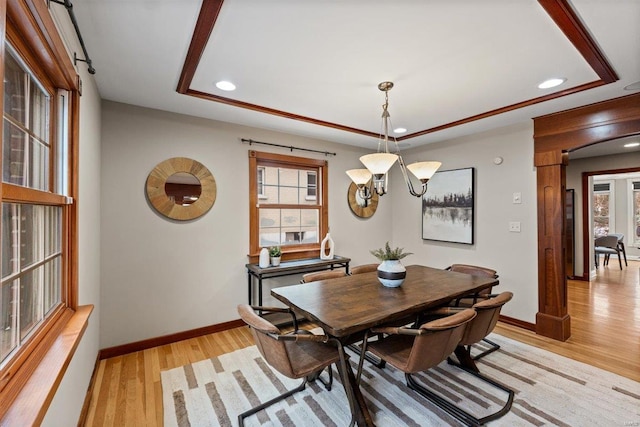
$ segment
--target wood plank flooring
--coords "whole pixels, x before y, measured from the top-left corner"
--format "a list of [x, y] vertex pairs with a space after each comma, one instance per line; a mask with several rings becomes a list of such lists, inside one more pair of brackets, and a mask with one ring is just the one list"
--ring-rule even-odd
[[[607, 267], [600, 267], [596, 280], [591, 282], [569, 281], [568, 308], [572, 323], [572, 336], [564, 343], [535, 335], [529, 331], [499, 323], [495, 331], [500, 334], [616, 373], [640, 382], [640, 261], [629, 261], [629, 266], [620, 271], [614, 263]], [[243, 327], [187, 340], [101, 361], [95, 374], [85, 426], [163, 426], [163, 410], [160, 371], [176, 367], [243, 348], [253, 344], [253, 339], [248, 329]]]

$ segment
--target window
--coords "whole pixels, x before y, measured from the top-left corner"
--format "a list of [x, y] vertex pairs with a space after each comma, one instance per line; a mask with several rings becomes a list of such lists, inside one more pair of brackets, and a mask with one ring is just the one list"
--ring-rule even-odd
[[613, 181], [596, 181], [593, 186], [594, 193], [593, 198], [593, 215], [594, 237], [606, 235], [612, 230], [614, 229], [614, 207]]
[[[73, 167], [76, 150], [73, 136], [77, 133], [78, 78], [57, 33], [44, 3], [8, 2], [3, 19], [6, 24], [4, 31], [3, 74], [2, 167], [0, 218], [0, 376], [3, 380], [0, 386], [0, 418], [4, 414], [17, 394], [37, 367], [43, 354], [52, 348], [51, 344], [77, 308], [76, 262], [76, 205], [73, 199], [77, 193], [77, 179]], [[25, 18], [20, 20], [6, 19], [5, 14]]]
[[250, 259], [257, 260], [260, 248], [278, 245], [282, 246], [284, 259], [292, 259], [318, 257], [321, 238], [327, 231], [327, 184], [328, 169], [326, 161], [306, 158], [249, 151], [250, 171]]
[[309, 200], [315, 200], [317, 195], [317, 174], [314, 172], [307, 172], [307, 194], [306, 199]]
[[264, 167], [258, 167], [257, 170], [257, 190], [258, 198], [264, 199], [266, 196], [264, 191], [265, 169]]

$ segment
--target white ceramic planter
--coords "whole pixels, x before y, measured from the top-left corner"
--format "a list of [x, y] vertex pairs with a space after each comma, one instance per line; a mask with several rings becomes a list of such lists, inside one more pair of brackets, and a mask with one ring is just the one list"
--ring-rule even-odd
[[384, 286], [389, 287], [397, 287], [401, 286], [403, 282], [406, 277], [406, 269], [399, 260], [388, 260], [383, 262], [377, 267], [378, 273], [378, 279]]
[[271, 262], [271, 265], [275, 267], [279, 266], [280, 265], [281, 257], [272, 257], [270, 258]]

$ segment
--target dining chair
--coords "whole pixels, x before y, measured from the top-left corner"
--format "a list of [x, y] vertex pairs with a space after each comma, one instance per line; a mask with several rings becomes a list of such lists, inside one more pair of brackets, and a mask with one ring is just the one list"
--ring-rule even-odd
[[[507, 398], [503, 406], [493, 413], [480, 418], [467, 414], [474, 423], [473, 425], [479, 425], [502, 416], [508, 412], [512, 405], [515, 391], [481, 373], [474, 362], [498, 349], [493, 346], [477, 355], [471, 355], [471, 348], [489, 335], [497, 324], [502, 307], [513, 298], [513, 293], [506, 291], [498, 295], [474, 304], [472, 308], [476, 312], [476, 316], [467, 324], [463, 335], [454, 352], [457, 362], [450, 356], [447, 362], [462, 369], [483, 381], [507, 393]], [[449, 316], [467, 309], [456, 307], [444, 307], [431, 311], [432, 316]]]
[[[465, 264], [453, 264], [445, 269], [445, 270], [463, 273], [481, 277], [488, 277], [497, 279], [499, 277], [496, 271], [487, 267]], [[453, 305], [457, 306], [470, 307], [478, 301], [478, 299], [486, 299], [491, 295], [492, 287], [490, 287], [482, 290], [477, 293], [464, 296], [455, 300]]]
[[620, 269], [622, 270], [621, 250], [618, 244], [618, 237], [611, 235], [605, 235], [607, 236], [602, 236], [595, 239], [594, 246], [595, 265], [597, 269], [598, 267], [600, 253], [605, 255], [603, 263], [603, 267], [604, 266], [608, 265], [610, 255], [615, 254], [618, 258]]
[[608, 235], [612, 236], [616, 236], [618, 240], [617, 246], [621, 253], [623, 254], [625, 266], [628, 266], [625, 247], [624, 242], [624, 234], [620, 233], [611, 233]]
[[326, 280], [335, 278], [344, 277], [347, 275], [345, 271], [341, 270], [331, 270], [327, 271], [323, 271], [304, 274], [301, 279], [300, 283], [308, 283], [314, 281]]
[[[361, 355], [356, 376], [356, 384], [361, 380], [365, 352], [369, 351], [404, 373], [407, 386], [463, 422], [468, 422], [470, 415], [453, 403], [431, 390], [420, 384], [413, 378], [412, 374], [424, 372], [438, 365], [447, 358], [457, 347], [464, 334], [466, 327], [476, 315], [475, 310], [469, 308], [446, 317], [441, 318], [425, 323], [418, 328], [385, 326], [373, 328], [366, 332], [361, 351]], [[379, 338], [375, 341], [369, 341], [370, 336], [377, 333]]]
[[370, 272], [377, 271], [379, 264], [374, 263], [372, 264], [368, 264], [352, 267], [351, 270], [350, 274], [352, 275]]
[[[496, 271], [496, 270], [480, 266], [465, 264], [453, 264], [445, 269], [446, 270], [468, 274], [475, 276], [493, 278], [497, 279], [499, 276]], [[449, 305], [457, 307], [471, 307], [479, 301], [477, 300], [484, 300], [493, 296], [491, 287], [484, 289], [477, 293], [464, 296], [453, 301]], [[495, 351], [499, 349], [500, 345], [484, 337], [483, 341], [491, 346], [492, 350], [490, 351]]]
[[[239, 304], [237, 310], [243, 321], [249, 326], [257, 347], [264, 360], [272, 367], [285, 376], [292, 379], [305, 378], [299, 386], [242, 413], [238, 417], [239, 426], [244, 426], [244, 419], [278, 402], [299, 391], [304, 390], [306, 385], [309, 381], [320, 380], [327, 390], [331, 390], [333, 379], [331, 365], [340, 363], [343, 371], [347, 373], [346, 364], [346, 357], [339, 341], [326, 335], [316, 335], [309, 331], [298, 329], [298, 323], [295, 315], [291, 309], [287, 308], [250, 306], [246, 304]], [[282, 333], [279, 328], [264, 318], [258, 315], [255, 310], [264, 314], [273, 313], [287, 313], [292, 316], [294, 332], [287, 334]], [[350, 388], [346, 387], [346, 393], [350, 408], [355, 408]], [[323, 380], [319, 375], [328, 367], [329, 377], [328, 381]]]

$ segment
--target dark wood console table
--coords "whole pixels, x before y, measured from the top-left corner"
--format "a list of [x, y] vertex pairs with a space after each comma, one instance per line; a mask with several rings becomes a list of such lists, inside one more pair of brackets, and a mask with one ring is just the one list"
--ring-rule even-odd
[[253, 290], [254, 278], [257, 279], [258, 286], [257, 293], [258, 298], [257, 305], [262, 306], [262, 283], [263, 279], [278, 277], [325, 270], [333, 270], [336, 268], [345, 268], [346, 273], [349, 274], [349, 268], [350, 258], [339, 256], [334, 256], [334, 258], [329, 260], [322, 260], [318, 258], [298, 260], [283, 262], [278, 267], [272, 267], [260, 268], [258, 264], [246, 264], [248, 283], [248, 303], [254, 306]]

